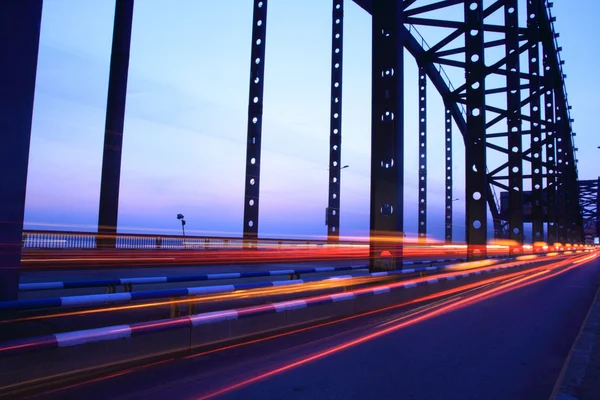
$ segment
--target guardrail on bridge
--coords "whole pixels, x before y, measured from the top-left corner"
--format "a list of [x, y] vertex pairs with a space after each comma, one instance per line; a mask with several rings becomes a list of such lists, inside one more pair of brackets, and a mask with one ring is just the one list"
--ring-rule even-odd
[[[217, 248], [240, 249], [244, 247], [244, 239], [231, 237], [174, 235], [118, 233], [116, 237], [116, 249], [206, 249]], [[63, 231], [41, 230], [24, 230], [23, 235], [23, 249], [94, 249], [99, 248], [99, 242], [106, 237], [94, 232]], [[256, 246], [270, 247], [302, 245], [303, 246], [312, 245], [316, 246], [325, 245], [336, 247], [363, 245], [368, 245], [368, 241], [348, 241], [330, 242], [323, 240], [261, 238], [256, 240]]]

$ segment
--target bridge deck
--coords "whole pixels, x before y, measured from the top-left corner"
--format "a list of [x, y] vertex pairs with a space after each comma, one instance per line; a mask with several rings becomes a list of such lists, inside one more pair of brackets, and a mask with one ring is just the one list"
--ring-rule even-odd
[[421, 322], [311, 361], [311, 357], [320, 357], [335, 347], [360, 338], [410, 311], [406, 309], [371, 315], [204, 356], [199, 356], [130, 370], [123, 374], [58, 391], [39, 398], [87, 399], [119, 397], [155, 399], [166, 398], [202, 398], [207, 394], [267, 374], [265, 378], [227, 393], [222, 398], [301, 399], [305, 398], [454, 399], [547, 399], [552, 389], [600, 282], [600, 260], [550, 279]]

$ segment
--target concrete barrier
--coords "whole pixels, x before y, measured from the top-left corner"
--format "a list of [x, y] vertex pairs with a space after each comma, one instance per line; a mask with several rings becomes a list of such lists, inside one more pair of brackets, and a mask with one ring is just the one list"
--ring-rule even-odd
[[[424, 267], [385, 272], [381, 272], [361, 275], [337, 275], [320, 278], [296, 279], [284, 281], [271, 281], [247, 283], [170, 289], [117, 293], [84, 295], [20, 300], [0, 302], [0, 312], [19, 310], [35, 310], [51, 308], [86, 307], [101, 305], [123, 303], [146, 300], [176, 298], [214, 294], [229, 293], [239, 290], [245, 290], [316, 282], [330, 279], [351, 280], [357, 277], [375, 277], [400, 275], [418, 272], [430, 272], [439, 271], [447, 268], [452, 265]], [[309, 272], [324, 272], [350, 270], [355, 271], [361, 269], [361, 265], [337, 268], [313, 268]], [[279, 273], [267, 272], [265, 276], [288, 275], [299, 275], [301, 270], [283, 270]], [[156, 283], [156, 278], [134, 278], [147, 281], [144, 283]], [[264, 276], [257, 273], [251, 277]], [[228, 279], [230, 274], [214, 274], [218, 275], [228, 275]], [[34, 285], [45, 285], [43, 284], [30, 284]], [[310, 270], [302, 270], [305, 272]]]
[[19, 291], [26, 291], [66, 289], [117, 286], [124, 285], [131, 291], [131, 285], [149, 284], [172, 283], [215, 280], [266, 277], [285, 275], [298, 276], [302, 274], [328, 272], [349, 271], [367, 268], [367, 264], [360, 264], [362, 265], [335, 267], [322, 267], [266, 271], [238, 272], [207, 274], [187, 276], [173, 276], [126, 278], [84, 281], [46, 282], [28, 283], [19, 284]]

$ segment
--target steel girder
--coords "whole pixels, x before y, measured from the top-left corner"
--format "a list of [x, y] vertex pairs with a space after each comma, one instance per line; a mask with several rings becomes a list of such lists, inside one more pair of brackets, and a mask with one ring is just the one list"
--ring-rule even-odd
[[483, 0], [471, 0], [464, 3], [464, 31], [469, 32], [465, 36], [465, 102], [467, 110], [467, 139], [465, 143], [465, 180], [466, 222], [467, 258], [471, 259], [486, 256], [487, 235], [486, 190], [487, 179], [486, 168], [486, 101], [485, 92], [486, 74], [484, 36], [484, 19]]
[[0, 138], [0, 167], [3, 172], [0, 176], [0, 195], [2, 202], [0, 209], [0, 301], [18, 300], [19, 271], [21, 256], [23, 223], [25, 208], [25, 200], [34, 100], [42, 10], [42, 0], [29, 1], [8, 1], [0, 2], [0, 52], [3, 56], [3, 61], [0, 65]]
[[584, 226], [582, 240], [586, 241], [586, 236], [598, 236], [600, 233], [600, 178], [597, 180], [583, 180], [579, 181], [579, 204], [581, 209]]
[[452, 226], [453, 195], [452, 154], [452, 123], [451, 110], [446, 107], [445, 110], [445, 142], [446, 146], [445, 151], [446, 158], [445, 159], [445, 168], [446, 166], [445, 175], [445, 243], [452, 243], [452, 237], [453, 233]]
[[[518, 24], [518, 0], [507, 0], [504, 9], [504, 17], [506, 24], [509, 29], [506, 34], [506, 42], [505, 51], [507, 75], [506, 79], [508, 144], [509, 151], [508, 156], [508, 182], [509, 204], [508, 208], [509, 216], [508, 227], [510, 239], [522, 244], [523, 238], [523, 171], [522, 148], [522, 127], [520, 115], [521, 107], [521, 94], [519, 49], [520, 41], [519, 34], [517, 30]], [[493, 180], [493, 176], [489, 177]]]
[[418, 238], [420, 242], [426, 242], [427, 226], [427, 76], [423, 67], [419, 67], [418, 85], [419, 89], [419, 98], [418, 102], [419, 106], [419, 163], [418, 202]]
[[244, 210], [243, 234], [245, 241], [245, 247], [253, 247], [258, 235], [260, 182], [261, 147], [262, 129], [265, 59], [267, 16], [268, 0], [254, 0], [252, 31], [252, 37], [249, 98], [247, 132], [247, 141]]
[[547, 233], [547, 240], [548, 244], [553, 244], [558, 241], [558, 225], [556, 219], [557, 212], [556, 169], [556, 129], [550, 126], [555, 124], [554, 111], [554, 95], [555, 87], [553, 74], [549, 73], [552, 71], [551, 55], [550, 50], [544, 47], [543, 52], [543, 62], [545, 86], [544, 99], [544, 117], [549, 126], [545, 131], [546, 137], [545, 157], [546, 167], [546, 201]]
[[[485, 126], [487, 149], [506, 155], [507, 162], [487, 173], [487, 188], [483, 193], [491, 212], [496, 233], [502, 229], [502, 220], [492, 187], [508, 191], [512, 201], [511, 210], [516, 211], [508, 225], [513, 239], [521, 240], [523, 215], [519, 192], [523, 193], [523, 180], [530, 180], [534, 204], [542, 205], [543, 194], [556, 178], [556, 187], [563, 188], [565, 199], [564, 205], [557, 208], [557, 219], [564, 213], [565, 239], [567, 226], [574, 232], [579, 227], [577, 206], [568, 208], [568, 204], [573, 204], [573, 180], [577, 175], [571, 138], [571, 126], [558, 46], [555, 38], [550, 11], [543, 0], [528, 0], [528, 27], [518, 27], [517, 0], [502, 0], [494, 2], [483, 11], [483, 31], [495, 34], [504, 34], [504, 38], [483, 42], [484, 49], [505, 47], [505, 57], [485, 67], [485, 77], [494, 75], [505, 77], [507, 85], [485, 89], [486, 100], [485, 109], [488, 116]], [[468, 147], [470, 135], [460, 104], [467, 104], [467, 85], [463, 84], [456, 89], [450, 89], [435, 66], [442, 65], [461, 68], [466, 71], [468, 67], [468, 57], [458, 62], [455, 57], [473, 50], [467, 46], [445, 49], [450, 43], [462, 36], [468, 37], [464, 22], [446, 21], [424, 18], [423, 14], [460, 4], [468, 1], [450, 0], [411, 8], [416, 1], [404, 1], [406, 31], [415, 26], [430, 26], [452, 28], [452, 32], [443, 39], [425, 48], [411, 35], [407, 36], [405, 46], [424, 69], [450, 109]], [[548, 218], [542, 207], [534, 207], [534, 241], [543, 240], [543, 224]], [[504, 7], [505, 26], [486, 23], [485, 19]], [[506, 93], [507, 101], [505, 108], [492, 105], [487, 100], [488, 96]], [[525, 136], [529, 136], [529, 147], [520, 149], [516, 146], [509, 146], [508, 142], [515, 143]], [[519, 55], [527, 55], [529, 60], [527, 71], [517, 68]], [[564, 151], [564, 166], [560, 166], [561, 160], [559, 156], [552, 160], [548, 154], [551, 149]], [[556, 121], [549, 107], [545, 107], [544, 117], [541, 112], [542, 100], [546, 105], [551, 98], [556, 107]], [[551, 56], [545, 57], [544, 70], [539, 72], [541, 47]], [[354, 0], [368, 13], [371, 9], [371, 2], [367, 0]], [[554, 145], [555, 137], [563, 142], [564, 149]], [[523, 163], [530, 166], [531, 172], [523, 175]], [[494, 128], [505, 120], [505, 129]], [[522, 129], [522, 123], [528, 123], [528, 129]], [[515, 86], [518, 94], [525, 97], [517, 100]], [[559, 116], [561, 109], [566, 115]], [[555, 168], [553, 161], [560, 167]]]
[[98, 247], [111, 248], [116, 247], [116, 241], [122, 154], [122, 149], [127, 89], [131, 39], [134, 4], [134, 0], [117, 0], [115, 10], [111, 57], [110, 66], [102, 164], [98, 222], [98, 231], [100, 235]]
[[332, 21], [332, 37], [331, 84], [330, 127], [329, 170], [329, 183], [327, 215], [328, 239], [335, 240], [339, 239], [340, 210], [341, 178], [342, 111], [342, 89], [343, 45], [343, 30], [344, 8], [344, 0], [333, 0]]
[[404, 89], [404, 51], [403, 10], [401, 2], [385, 0], [373, 0], [372, 19], [372, 112], [371, 139], [371, 176], [370, 227], [371, 235], [370, 250], [371, 270], [390, 270], [402, 266], [402, 241], [397, 239], [403, 235], [404, 161], [404, 105], [403, 101]]
[[531, 100], [529, 103], [530, 111], [530, 146], [532, 155], [531, 166], [531, 172], [532, 176], [531, 180], [532, 204], [531, 210], [532, 220], [532, 241], [544, 241], [543, 215], [542, 194], [542, 147], [541, 145], [542, 133], [541, 123], [547, 123], [546, 121], [542, 122], [541, 115], [541, 103], [540, 98], [543, 92], [540, 89], [541, 85], [540, 72], [540, 44], [541, 40], [539, 26], [539, 16], [544, 6], [541, 2], [534, 0], [527, 0], [527, 7], [528, 51], [529, 63], [528, 73], [530, 77], [529, 82], [529, 91]]

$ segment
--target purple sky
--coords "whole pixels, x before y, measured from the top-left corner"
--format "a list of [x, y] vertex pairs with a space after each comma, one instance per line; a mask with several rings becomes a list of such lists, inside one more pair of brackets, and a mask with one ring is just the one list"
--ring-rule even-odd
[[[239, 235], [242, 227], [246, 129], [252, 0], [236, 1], [233, 8], [230, 1], [178, 0], [177, 7], [165, 0], [136, 1], [134, 20], [124, 140], [119, 221], [119, 231], [179, 233], [177, 213], [185, 214], [190, 234]], [[45, 0], [44, 5], [27, 196], [26, 227], [96, 230], [107, 85], [114, 3], [106, 0]], [[331, 4], [326, 0], [270, 1], [268, 17], [259, 234], [263, 236], [325, 236], [324, 216], [327, 203]], [[342, 171], [341, 212], [341, 235], [367, 235], [369, 220], [370, 112], [370, 17], [351, 1], [346, 1], [345, 25], [342, 165], [351, 165]], [[568, 77], [569, 96], [576, 125], [580, 177], [591, 180], [600, 174], [594, 116], [598, 114], [598, 82], [591, 77], [599, 55], [591, 35], [600, 6], [594, 1], [581, 1], [589, 12], [581, 13], [558, 1], [555, 7]], [[443, 237], [444, 126], [443, 104], [433, 85], [429, 85], [428, 154], [428, 232], [434, 237]], [[414, 233], [417, 229], [417, 67], [407, 52], [405, 104], [406, 162], [405, 231]], [[454, 196], [454, 235], [460, 241], [464, 236], [464, 176], [462, 139], [455, 127]], [[443, 32], [424, 28], [420, 33], [433, 43]], [[456, 87], [464, 78], [450, 68], [447, 73]], [[489, 166], [503, 161], [491, 153]]]

